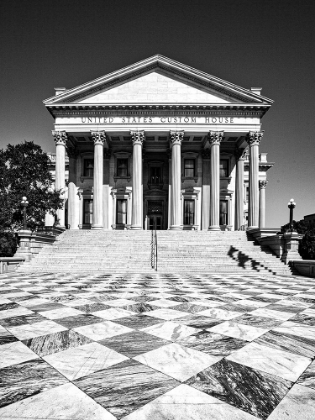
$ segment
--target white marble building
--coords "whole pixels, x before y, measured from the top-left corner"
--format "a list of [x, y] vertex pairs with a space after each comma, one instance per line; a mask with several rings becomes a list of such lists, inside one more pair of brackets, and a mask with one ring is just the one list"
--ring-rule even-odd
[[[265, 191], [267, 183], [267, 170], [274, 165], [267, 162], [266, 154], [259, 151], [263, 135], [261, 120], [274, 101], [261, 95], [261, 88], [245, 89], [162, 56], [157, 55], [72, 89], [55, 88], [55, 96], [43, 101], [54, 119], [53, 137], [56, 145], [55, 187], [64, 191], [65, 207], [58, 212], [59, 225], [75, 229], [153, 229], [194, 229], [198, 230], [241, 229], [247, 227], [265, 227]], [[69, 182], [66, 188], [65, 163], [69, 156]]]

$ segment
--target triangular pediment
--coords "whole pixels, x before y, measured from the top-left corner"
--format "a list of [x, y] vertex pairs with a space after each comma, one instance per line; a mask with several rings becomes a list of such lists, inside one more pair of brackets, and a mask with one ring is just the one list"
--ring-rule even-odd
[[174, 104], [181, 103], [228, 103], [230, 101], [203, 89], [191, 86], [186, 83], [174, 79], [154, 71], [150, 73], [104, 91], [97, 94], [93, 94], [77, 102], [89, 104], [93, 103], [98, 104], [121, 104], [125, 103], [129, 104], [138, 103]]
[[65, 90], [60, 94], [44, 101], [46, 106], [63, 105], [94, 105], [153, 104], [218, 104], [249, 103], [270, 105], [273, 101], [254, 93], [250, 90], [240, 87], [162, 56], [156, 55], [140, 62], [69, 90]]

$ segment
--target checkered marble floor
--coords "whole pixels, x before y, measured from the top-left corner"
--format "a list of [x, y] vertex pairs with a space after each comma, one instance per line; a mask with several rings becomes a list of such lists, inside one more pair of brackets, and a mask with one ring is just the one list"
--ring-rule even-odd
[[10, 274], [0, 276], [0, 419], [143, 420], [230, 420], [264, 419], [273, 420], [315, 420], [315, 280], [301, 277], [228, 275], [131, 275]]

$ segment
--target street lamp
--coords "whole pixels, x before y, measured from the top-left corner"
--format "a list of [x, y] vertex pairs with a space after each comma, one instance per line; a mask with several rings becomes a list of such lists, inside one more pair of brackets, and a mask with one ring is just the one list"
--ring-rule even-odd
[[292, 232], [294, 231], [293, 226], [293, 210], [296, 206], [296, 204], [293, 198], [291, 199], [290, 200], [288, 204], [288, 208], [290, 209], [290, 218], [289, 227], [289, 231]]
[[21, 206], [22, 204], [23, 210], [23, 230], [26, 230], [27, 229], [26, 222], [26, 208], [28, 205], [29, 204], [27, 200], [27, 197], [23, 196], [25, 197], [22, 197]]

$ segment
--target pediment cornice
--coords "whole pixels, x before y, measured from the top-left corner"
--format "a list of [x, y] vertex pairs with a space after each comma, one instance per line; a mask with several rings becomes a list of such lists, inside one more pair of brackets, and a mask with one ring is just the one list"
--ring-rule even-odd
[[232, 102], [238, 102], [248, 104], [252, 103], [270, 106], [273, 102], [271, 99], [258, 95], [249, 90], [233, 84], [216, 77], [160, 55], [156, 55], [132, 65], [66, 91], [65, 92], [47, 99], [43, 103], [48, 107], [55, 105], [63, 105], [76, 104], [84, 98], [126, 83], [131, 80], [154, 71], [167, 76], [173, 77], [177, 80], [187, 83], [198, 88], [214, 92]]

